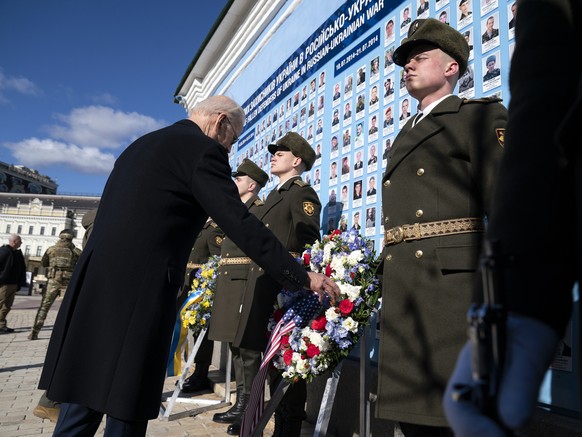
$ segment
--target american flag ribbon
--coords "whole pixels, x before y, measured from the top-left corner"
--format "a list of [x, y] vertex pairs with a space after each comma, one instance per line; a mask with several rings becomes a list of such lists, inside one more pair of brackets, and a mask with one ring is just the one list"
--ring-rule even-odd
[[266, 348], [260, 368], [253, 381], [250, 397], [241, 425], [239, 437], [249, 437], [253, 432], [264, 413], [264, 400], [265, 384], [269, 365], [274, 356], [280, 351], [282, 338], [296, 327], [304, 328], [320, 311], [321, 307], [317, 294], [310, 293], [297, 302], [290, 308], [286, 312], [282, 318], [277, 324], [273, 330]]

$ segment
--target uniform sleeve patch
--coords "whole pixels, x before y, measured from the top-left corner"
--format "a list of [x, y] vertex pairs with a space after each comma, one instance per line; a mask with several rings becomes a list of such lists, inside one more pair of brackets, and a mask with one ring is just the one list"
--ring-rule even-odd
[[496, 131], [497, 138], [499, 143], [501, 147], [504, 147], [504, 143], [505, 129], [503, 128], [497, 128]]
[[303, 202], [303, 209], [306, 214], [307, 215], [312, 217], [315, 211], [315, 207], [313, 203], [311, 202]]
[[219, 236], [216, 236], [215, 239], [216, 244], [219, 246], [222, 244], [223, 240], [223, 238]]

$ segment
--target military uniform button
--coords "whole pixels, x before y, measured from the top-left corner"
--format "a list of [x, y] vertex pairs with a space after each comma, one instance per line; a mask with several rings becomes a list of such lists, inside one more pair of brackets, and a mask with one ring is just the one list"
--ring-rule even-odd
[[225, 270], [224, 275], [228, 275], [228, 272], [226, 271]]
[[415, 216], [419, 218], [423, 216], [423, 211], [419, 209], [420, 210], [417, 210], [415, 214], [417, 215]]
[[420, 168], [417, 170], [417, 174], [418, 176], [422, 176], [425, 172], [426, 171], [422, 168]]
[[417, 258], [421, 258], [423, 255], [423, 254], [422, 250], [417, 250], [415, 253], [415, 257]]
[[385, 259], [388, 261], [391, 261], [392, 259], [392, 254], [388, 254]]
[[391, 183], [390, 180], [386, 180], [383, 184], [385, 187], [389, 187]]
[[269, 225], [267, 222], [265, 225], [268, 229]]
[[263, 269], [260, 267], [257, 269], [261, 272]]
[[388, 224], [390, 220], [389, 221], [389, 217], [385, 217], [384, 221], [387, 225]]

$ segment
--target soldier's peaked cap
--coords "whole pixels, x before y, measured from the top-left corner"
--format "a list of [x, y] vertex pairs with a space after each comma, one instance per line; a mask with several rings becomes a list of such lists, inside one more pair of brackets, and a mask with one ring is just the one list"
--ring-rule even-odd
[[238, 167], [236, 171], [232, 173], [233, 178], [234, 177], [242, 175], [246, 175], [258, 183], [261, 187], [265, 186], [269, 178], [267, 174], [258, 166], [254, 162], [247, 158], [246, 157]]
[[404, 66], [411, 51], [416, 47], [423, 44], [428, 44], [439, 48], [458, 62], [459, 66], [459, 76], [463, 74], [467, 67], [469, 55], [469, 47], [463, 35], [449, 25], [442, 22], [436, 19], [429, 18], [427, 19], [417, 19], [411, 23], [407, 37], [403, 39], [401, 44], [395, 51], [393, 55], [394, 62], [400, 66]]
[[302, 162], [305, 163], [306, 170], [310, 170], [315, 162], [315, 151], [303, 137], [295, 132], [288, 132], [275, 143], [273, 144], [269, 144], [268, 149], [271, 154], [273, 154], [278, 150], [291, 151], [296, 156], [302, 159]]

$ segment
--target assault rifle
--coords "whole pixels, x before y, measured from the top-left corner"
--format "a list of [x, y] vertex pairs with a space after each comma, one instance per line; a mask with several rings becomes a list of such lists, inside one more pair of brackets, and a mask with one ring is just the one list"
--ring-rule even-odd
[[507, 314], [505, 304], [505, 292], [502, 279], [503, 273], [503, 264], [499, 241], [491, 241], [485, 238], [483, 251], [480, 262], [483, 290], [483, 304], [474, 303], [470, 308], [467, 315], [469, 326], [469, 337], [472, 347], [472, 376], [473, 382], [469, 384], [456, 384], [453, 396], [454, 401], [471, 401], [480, 409], [482, 413], [498, 423], [510, 435], [515, 435], [500, 423], [497, 413], [497, 397], [504, 364], [506, 345], [506, 322]]

